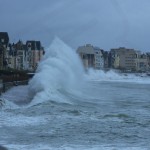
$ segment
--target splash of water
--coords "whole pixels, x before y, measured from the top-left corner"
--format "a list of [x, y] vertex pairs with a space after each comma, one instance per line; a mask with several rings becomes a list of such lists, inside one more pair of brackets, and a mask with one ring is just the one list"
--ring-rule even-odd
[[85, 74], [85, 78], [89, 81], [89, 80], [96, 81], [106, 81], [121, 82], [130, 82], [144, 84], [150, 84], [150, 78], [145, 76], [139, 75], [141, 74], [127, 73], [129, 74], [125, 73], [120, 73], [116, 71], [112, 70], [106, 72], [102, 70], [99, 70], [89, 69], [86, 75]]
[[83, 80], [83, 68], [80, 60], [78, 56], [75, 51], [68, 46], [58, 38], [55, 38], [51, 45], [50, 46], [46, 51], [46, 53], [41, 62], [40, 62], [35, 75], [29, 84], [30, 89], [30, 93], [35, 101], [44, 101], [56, 98], [58, 101], [59, 97], [60, 99], [59, 90], [63, 90], [68, 91], [79, 89], [81, 85], [81, 81]]

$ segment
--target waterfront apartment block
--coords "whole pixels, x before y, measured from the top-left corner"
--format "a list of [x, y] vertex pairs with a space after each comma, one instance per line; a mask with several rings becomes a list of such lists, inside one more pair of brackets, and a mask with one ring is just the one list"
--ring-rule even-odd
[[6, 55], [6, 51], [9, 43], [9, 37], [7, 32], [0, 32], [0, 69], [2, 69], [6, 67], [7, 67]]
[[37, 68], [38, 64], [42, 58], [42, 57], [44, 53], [44, 48], [42, 46], [40, 41], [27, 41], [26, 43], [29, 55], [28, 53], [28, 55], [29, 59], [28, 57], [29, 63], [29, 68], [33, 69], [34, 70]]
[[28, 41], [24, 44], [20, 39], [17, 43], [9, 43], [9, 37], [7, 32], [0, 32], [0, 69], [6, 69], [10, 68], [18, 70], [28, 70], [35, 71], [37, 67], [39, 62], [42, 58], [44, 54], [44, 49], [42, 46], [40, 41], [33, 41], [35, 40]]
[[148, 66], [148, 70], [150, 70], [150, 52], [145, 54], [147, 55]]
[[126, 48], [124, 47], [114, 48], [109, 51], [105, 51], [97, 47], [90, 45], [92, 44], [86, 44], [88, 45], [78, 47], [77, 52], [79, 55], [80, 56], [85, 68], [104, 69], [111, 69], [111, 68], [115, 69], [119, 69], [123, 71], [136, 72], [143, 72], [150, 71], [150, 53], [143, 53], [134, 49]]
[[114, 49], [113, 50], [112, 48], [110, 52], [112, 57], [112, 67], [114, 68], [118, 68], [128, 70], [136, 70], [136, 60], [135, 62], [136, 57], [136, 53], [134, 49], [129, 49], [122, 47]]
[[125, 70], [132, 71], [145, 71], [149, 70], [148, 55], [146, 54], [141, 53], [141, 51], [137, 51], [133, 49], [123, 48], [125, 47], [119, 47], [121, 48], [111, 49], [110, 54], [111, 52], [111, 64], [112, 68]]
[[135, 58], [136, 64], [136, 71], [147, 71], [149, 69], [148, 62], [148, 56], [146, 54], [142, 54], [140, 53], [142, 52], [138, 51], [136, 53], [136, 60]]
[[[109, 51], [104, 51], [104, 50], [94, 46], [90, 44], [86, 44], [86, 45], [78, 47], [77, 52], [79, 55], [82, 61], [85, 68], [103, 69], [107, 70], [112, 68], [115, 69], [119, 69], [123, 71], [148, 72], [150, 71], [150, 53], [143, 53], [134, 49], [126, 48], [124, 47], [114, 48]], [[35, 71], [37, 67], [39, 62], [42, 58], [44, 54], [44, 49], [40, 41], [30, 40], [29, 40], [24, 43], [20, 40], [18, 42], [14, 43], [10, 43], [9, 40], [9, 36], [7, 32], [0, 32], [0, 70], [9, 69], [22, 70], [26, 70]]]
[[82, 61], [85, 68], [91, 68], [100, 69], [104, 68], [104, 59], [102, 54], [102, 50], [100, 48], [92, 46], [91, 44], [87, 44], [84, 46], [80, 46], [77, 50], [77, 52], [81, 58]]

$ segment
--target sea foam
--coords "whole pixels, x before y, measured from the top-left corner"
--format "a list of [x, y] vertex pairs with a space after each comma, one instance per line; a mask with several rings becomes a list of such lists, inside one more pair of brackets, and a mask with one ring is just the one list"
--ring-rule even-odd
[[68, 91], [79, 89], [81, 85], [81, 83], [83, 80], [83, 75], [84, 73], [81, 61], [75, 51], [59, 39], [55, 38], [49, 48], [47, 49], [45, 54], [41, 62], [40, 62], [35, 75], [29, 84], [29, 88], [30, 94], [36, 102], [46, 101], [51, 99], [59, 101], [60, 97], [59, 90], [63, 90]]

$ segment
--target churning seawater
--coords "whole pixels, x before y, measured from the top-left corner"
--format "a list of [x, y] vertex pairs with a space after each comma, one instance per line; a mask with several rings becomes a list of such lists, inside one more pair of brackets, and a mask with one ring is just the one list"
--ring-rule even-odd
[[11, 150], [79, 150], [150, 150], [150, 78], [146, 77], [138, 77], [134, 75], [125, 76], [111, 71], [107, 72], [90, 70], [85, 74], [80, 61], [75, 52], [58, 39], [55, 39], [39, 66], [36, 74], [30, 82], [28, 86], [21, 86], [15, 87], [3, 94], [2, 97], [5, 101], [5, 106], [0, 111], [0, 145], [4, 145]]

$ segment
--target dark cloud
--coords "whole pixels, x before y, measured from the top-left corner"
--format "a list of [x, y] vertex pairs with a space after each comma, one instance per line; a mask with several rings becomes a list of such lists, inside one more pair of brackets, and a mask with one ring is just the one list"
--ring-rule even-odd
[[150, 9], [149, 11], [150, 1], [148, 0], [91, 0], [46, 0], [42, 1], [38, 0], [12, 0], [14, 1], [6, 0], [0, 0], [0, 15], [1, 21], [0, 25], [1, 31], [8, 31], [12, 41], [15, 41], [19, 39], [26, 40], [30, 39], [41, 40], [45, 47], [49, 45], [54, 36], [58, 36], [67, 43], [74, 48], [76, 48], [80, 45], [90, 43], [105, 49], [105, 50], [109, 50], [110, 48], [122, 46], [148, 51], [150, 47], [150, 41], [149, 43], [150, 35], [150, 20], [149, 22], [150, 14]]

